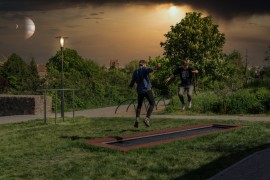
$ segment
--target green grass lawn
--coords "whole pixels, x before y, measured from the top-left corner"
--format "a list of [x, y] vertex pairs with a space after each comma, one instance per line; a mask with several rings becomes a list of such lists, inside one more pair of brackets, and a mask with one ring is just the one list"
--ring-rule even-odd
[[[144, 127], [142, 123], [139, 129], [133, 129], [133, 119], [127, 118], [90, 118], [76, 117], [74, 122], [67, 118], [65, 122], [59, 121], [56, 125], [52, 119], [46, 124], [41, 121], [32, 121], [14, 124], [0, 125], [0, 179], [114, 179], [205, 179], [210, 177], [248, 155], [254, 152], [270, 146], [270, 123], [263, 122], [225, 121], [201, 120], [152, 119], [152, 127], [148, 128]], [[123, 152], [116, 150], [97, 147], [84, 143], [85, 140], [111, 136], [118, 136], [162, 129], [198, 124], [209, 122], [244, 125], [244, 128], [225, 132], [207, 135], [200, 137], [178, 141], [160, 145]]]

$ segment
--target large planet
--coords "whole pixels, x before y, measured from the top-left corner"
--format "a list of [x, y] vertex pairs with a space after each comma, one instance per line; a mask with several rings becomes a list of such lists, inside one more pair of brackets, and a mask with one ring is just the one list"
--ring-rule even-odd
[[30, 39], [28, 38], [32, 37], [35, 32], [35, 25], [33, 21], [33, 20], [28, 17], [25, 17], [25, 39]]

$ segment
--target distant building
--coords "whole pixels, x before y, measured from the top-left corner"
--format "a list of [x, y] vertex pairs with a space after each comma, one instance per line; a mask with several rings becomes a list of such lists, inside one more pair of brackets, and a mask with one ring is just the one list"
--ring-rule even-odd
[[41, 79], [44, 79], [45, 78], [47, 74], [47, 70], [45, 65], [43, 64], [37, 64], [37, 68], [38, 74]]

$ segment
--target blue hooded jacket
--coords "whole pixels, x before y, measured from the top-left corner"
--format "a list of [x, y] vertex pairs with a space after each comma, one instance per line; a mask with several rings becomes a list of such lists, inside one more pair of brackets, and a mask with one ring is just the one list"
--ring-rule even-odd
[[149, 74], [150, 73], [154, 70], [152, 68], [140, 66], [140, 67], [136, 69], [133, 73], [131, 83], [130, 81], [129, 87], [133, 87], [136, 81], [137, 87], [137, 92], [138, 94], [145, 93], [150, 90], [152, 86]]

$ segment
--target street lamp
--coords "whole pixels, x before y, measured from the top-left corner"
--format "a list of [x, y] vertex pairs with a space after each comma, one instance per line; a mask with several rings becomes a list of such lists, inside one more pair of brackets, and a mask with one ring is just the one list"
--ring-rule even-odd
[[64, 47], [64, 43], [65, 39], [69, 38], [67, 37], [57, 36], [59, 37], [55, 37], [60, 39], [61, 57], [61, 93], [62, 91], [61, 100], [61, 116], [63, 119], [64, 122], [64, 92], [63, 77], [63, 65], [64, 57], [63, 53]]

